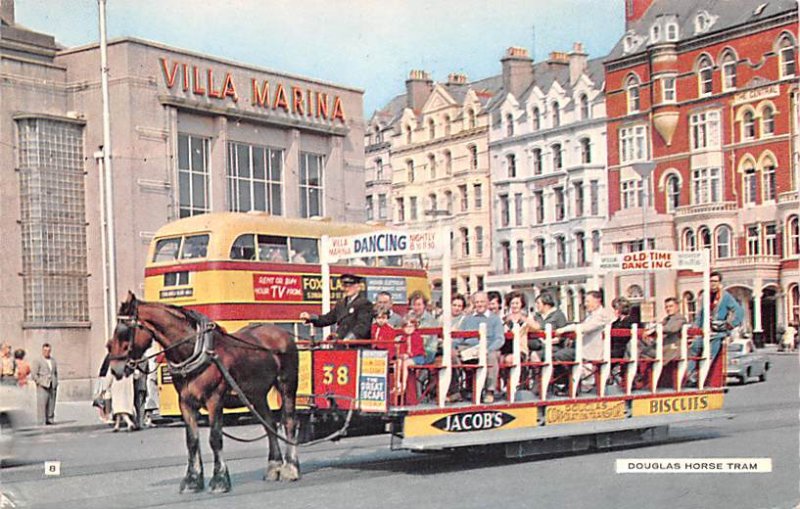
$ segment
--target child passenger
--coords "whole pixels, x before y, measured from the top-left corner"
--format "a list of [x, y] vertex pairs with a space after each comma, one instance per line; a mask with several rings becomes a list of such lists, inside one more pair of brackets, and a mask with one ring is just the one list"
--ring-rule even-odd
[[396, 355], [396, 346], [392, 344], [399, 332], [391, 326], [388, 322], [390, 315], [390, 311], [386, 310], [380, 310], [375, 317], [375, 321], [371, 327], [371, 338], [374, 343], [374, 349], [388, 350], [388, 357], [390, 361], [394, 359]]
[[425, 353], [424, 344], [422, 336], [417, 329], [419, 324], [416, 318], [406, 318], [402, 324], [402, 334], [399, 339], [401, 340], [399, 359], [402, 366], [401, 369], [402, 374], [401, 385], [402, 392], [405, 392], [407, 386], [408, 370], [410, 366], [424, 364], [425, 360]]

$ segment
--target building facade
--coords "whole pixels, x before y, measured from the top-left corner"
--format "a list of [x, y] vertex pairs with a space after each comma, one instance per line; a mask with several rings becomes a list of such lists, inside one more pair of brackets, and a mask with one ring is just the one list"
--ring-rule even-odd
[[[632, 0], [626, 3], [627, 31], [606, 60], [610, 220], [605, 232], [605, 250], [618, 253], [642, 250], [645, 246], [659, 249], [710, 250], [713, 268], [723, 273], [725, 287], [744, 304], [748, 322], [756, 338], [776, 341], [776, 326], [800, 319], [798, 293], [800, 242], [798, 231], [798, 171], [797, 1], [739, 1], [734, 9], [715, 1]], [[625, 295], [652, 309], [655, 297], [680, 296], [686, 315], [695, 315], [701, 283], [699, 275], [676, 273], [657, 276], [641, 273], [607, 278], [604, 284], [609, 295]]]
[[[121, 295], [129, 289], [141, 295], [146, 249], [156, 229], [173, 219], [206, 212], [263, 210], [275, 215], [294, 217], [330, 216], [338, 220], [364, 221], [362, 91], [302, 77], [289, 75], [141, 40], [127, 38], [109, 42], [109, 53], [117, 286]], [[15, 26], [12, 2], [3, 2], [0, 42], [0, 70], [3, 74], [0, 97], [0, 140], [2, 161], [0, 215], [6, 240], [0, 248], [4, 268], [0, 280], [4, 292], [0, 315], [0, 337], [36, 356], [43, 342], [50, 342], [59, 361], [63, 398], [86, 398], [90, 392], [90, 378], [96, 374], [105, 353], [99, 164], [94, 158], [103, 138], [98, 44], [62, 50], [51, 37]]]
[[[376, 205], [372, 217], [378, 220], [390, 220], [393, 225], [414, 230], [426, 230], [445, 227], [450, 228], [453, 248], [451, 282], [442, 282], [440, 259], [430, 259], [427, 267], [435, 293], [444, 284], [450, 284], [454, 292], [470, 293], [484, 288], [490, 262], [492, 241], [491, 237], [488, 141], [489, 116], [486, 107], [499, 87], [497, 77], [470, 83], [464, 74], [452, 73], [446, 83], [434, 83], [425, 71], [412, 71], [406, 83], [406, 94], [395, 99], [372, 117], [367, 128], [367, 202]], [[381, 195], [386, 195], [390, 207], [381, 218]], [[390, 168], [391, 185], [387, 187], [386, 161]]]
[[570, 320], [582, 318], [583, 295], [592, 279], [591, 257], [600, 251], [601, 231], [607, 217], [606, 194], [606, 137], [603, 64], [599, 59], [589, 60], [580, 43], [575, 43], [571, 53], [552, 52], [548, 61], [534, 64], [523, 48], [510, 48], [502, 62], [504, 87], [490, 107], [492, 121], [489, 132], [490, 161], [493, 203], [494, 264], [486, 286], [504, 293], [513, 290], [523, 291], [530, 303], [539, 292], [549, 288], [560, 297], [561, 306]]

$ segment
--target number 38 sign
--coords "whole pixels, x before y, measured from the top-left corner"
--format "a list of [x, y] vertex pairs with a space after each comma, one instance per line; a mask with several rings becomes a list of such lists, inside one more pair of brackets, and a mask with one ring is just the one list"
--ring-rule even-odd
[[[342, 396], [346, 398], [335, 398], [336, 405], [343, 409], [349, 409], [356, 401], [357, 397], [358, 363], [358, 350], [335, 351], [327, 350], [316, 350], [313, 356], [313, 393], [319, 395], [333, 395]], [[322, 409], [332, 407], [328, 398], [317, 396], [316, 405]]]

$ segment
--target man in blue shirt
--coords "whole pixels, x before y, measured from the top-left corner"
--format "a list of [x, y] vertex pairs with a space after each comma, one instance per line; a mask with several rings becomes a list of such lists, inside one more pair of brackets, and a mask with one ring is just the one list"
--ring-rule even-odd
[[[711, 329], [710, 342], [711, 350], [709, 358], [712, 362], [719, 353], [723, 341], [730, 336], [732, 330], [742, 324], [744, 316], [744, 310], [737, 300], [729, 293], [722, 288], [722, 275], [716, 271], [710, 274], [710, 281]], [[690, 376], [688, 386], [697, 384], [696, 361], [690, 361], [687, 366]], [[690, 355], [696, 357], [702, 353], [703, 346], [702, 337], [692, 342]], [[694, 324], [698, 327], [702, 327], [705, 309], [701, 308], [695, 318]]]
[[[486, 323], [487, 341], [487, 371], [486, 388], [483, 403], [494, 403], [494, 392], [499, 371], [500, 350], [505, 340], [503, 323], [499, 316], [488, 310], [488, 295], [481, 291], [472, 295], [473, 312], [465, 317], [461, 323], [460, 330], [465, 331], [477, 331], [482, 323]], [[454, 348], [474, 346], [479, 344], [479, 337], [452, 341]]]

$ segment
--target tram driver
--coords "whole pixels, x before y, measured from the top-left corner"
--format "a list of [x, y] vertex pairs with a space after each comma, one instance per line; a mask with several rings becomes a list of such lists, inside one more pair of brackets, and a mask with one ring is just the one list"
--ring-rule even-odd
[[369, 339], [371, 335], [371, 326], [373, 314], [373, 305], [367, 298], [361, 287], [362, 278], [351, 274], [342, 274], [341, 279], [344, 291], [344, 295], [328, 313], [321, 315], [312, 315], [306, 312], [300, 313], [299, 318], [318, 327], [325, 327], [336, 324], [336, 335], [341, 339]]

